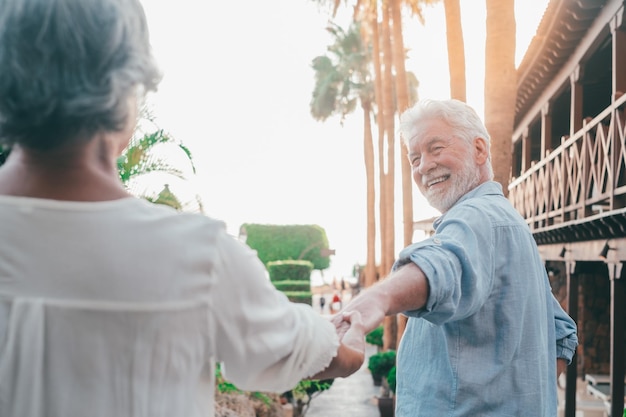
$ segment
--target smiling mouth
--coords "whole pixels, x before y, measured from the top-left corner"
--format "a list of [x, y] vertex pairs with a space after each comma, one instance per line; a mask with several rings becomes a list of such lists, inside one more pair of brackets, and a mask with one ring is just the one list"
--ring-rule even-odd
[[449, 175], [445, 175], [445, 176], [438, 177], [429, 181], [427, 181], [425, 185], [429, 188], [437, 184], [445, 181], [451, 177]]

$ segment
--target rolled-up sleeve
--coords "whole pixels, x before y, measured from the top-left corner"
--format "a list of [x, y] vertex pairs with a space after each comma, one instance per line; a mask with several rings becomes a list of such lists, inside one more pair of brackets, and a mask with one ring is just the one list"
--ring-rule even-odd
[[572, 360], [578, 345], [577, 330], [577, 326], [573, 320], [563, 309], [554, 296], [552, 297], [554, 313], [557, 358], [565, 359], [569, 365]]
[[394, 270], [411, 261], [422, 270], [429, 282], [429, 295], [424, 309], [404, 312], [409, 316], [423, 318], [437, 325], [450, 321], [462, 319], [471, 316], [483, 306], [490, 294], [493, 280], [493, 255], [489, 221], [471, 208], [466, 208], [463, 216], [452, 216], [448, 219], [443, 219], [437, 228], [437, 233], [432, 237], [409, 246], [402, 251], [394, 267]]

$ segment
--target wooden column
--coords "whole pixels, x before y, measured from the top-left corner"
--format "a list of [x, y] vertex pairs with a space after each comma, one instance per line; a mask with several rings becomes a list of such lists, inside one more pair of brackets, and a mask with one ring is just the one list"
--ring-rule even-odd
[[527, 126], [523, 131], [522, 138], [522, 146], [521, 169], [522, 173], [525, 172], [531, 168], [531, 145], [529, 135], [529, 130]]
[[548, 152], [552, 150], [552, 137], [551, 139], [552, 131], [552, 115], [550, 103], [548, 102], [542, 107], [541, 116], [542, 114], [541, 127], [541, 159], [545, 158]]
[[570, 76], [571, 92], [570, 122], [570, 137], [574, 135], [577, 131], [581, 129], [583, 125], [583, 87], [580, 81], [580, 66], [579, 64]]
[[622, 417], [624, 410], [624, 384], [625, 370], [624, 351], [625, 345], [624, 330], [626, 309], [624, 305], [626, 302], [626, 295], [624, 278], [622, 276], [622, 262], [608, 264], [609, 278], [611, 282], [610, 325], [611, 345], [610, 362], [610, 394], [611, 398], [610, 417]]
[[610, 22], [610, 27], [612, 35], [612, 61], [613, 65], [612, 72], [612, 83], [613, 101], [617, 98], [615, 94], [616, 92], [626, 93], [626, 29], [623, 18], [624, 12], [624, 8], [623, 6]]
[[[576, 412], [577, 368], [577, 355], [574, 355], [572, 362], [567, 368], [566, 373], [565, 404], [564, 417], [576, 417]], [[567, 286], [568, 298], [567, 296], [568, 311], [567, 311], [578, 327], [578, 275], [575, 271], [576, 261], [569, 261], [565, 263], [566, 269]]]

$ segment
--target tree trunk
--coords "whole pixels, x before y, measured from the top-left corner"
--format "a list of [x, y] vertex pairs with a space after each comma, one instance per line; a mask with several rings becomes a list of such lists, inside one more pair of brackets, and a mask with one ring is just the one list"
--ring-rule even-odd
[[[384, 155], [385, 120], [383, 116], [382, 106], [383, 100], [382, 65], [381, 64], [380, 38], [377, 7], [377, 2], [373, 1], [371, 5], [371, 17], [372, 49], [373, 63], [375, 74], [375, 99], [378, 110], [377, 115], [378, 139], [379, 190], [379, 223], [380, 233], [381, 253], [386, 244], [386, 234], [384, 233], [386, 222], [387, 213], [385, 204], [386, 198], [385, 173], [384, 168], [385, 164]], [[381, 262], [377, 269], [376, 280], [381, 279], [385, 273], [382, 269], [382, 255]]]
[[514, 121], [517, 84], [515, 65], [515, 41], [516, 27], [514, 11], [514, 0], [486, 0], [487, 13], [486, 22], [485, 75], [485, 123], [491, 138], [491, 149], [492, 163], [494, 170], [494, 179], [502, 185], [505, 196], [508, 196], [508, 186], [511, 177], [512, 137]]
[[[394, 213], [395, 155], [395, 132], [393, 93], [393, 76], [392, 72], [393, 58], [391, 41], [390, 12], [390, 0], [383, 0], [382, 17], [383, 68], [383, 117], [385, 121], [386, 153], [387, 168], [384, 179], [385, 190], [385, 207], [386, 213], [384, 234], [386, 235], [385, 244], [381, 251], [381, 273], [387, 275], [392, 267], [395, 256], [395, 217]], [[395, 316], [387, 316], [384, 322], [384, 350], [396, 349], [397, 329]]]
[[[409, 91], [405, 65], [406, 57], [403, 39], [401, 8], [401, 0], [391, 0], [391, 16], [393, 32], [393, 61], [396, 75], [395, 82], [396, 88], [397, 110], [399, 116], [410, 106], [409, 99]], [[403, 242], [405, 247], [411, 244], [413, 239], [413, 215], [412, 176], [411, 167], [409, 162], [407, 149], [402, 140], [399, 141], [401, 168], [403, 208]], [[396, 346], [398, 345], [406, 326], [407, 317], [400, 314], [397, 317], [397, 337]]]
[[444, 0], [446, 24], [447, 45], [448, 59], [450, 78], [450, 94], [451, 98], [466, 102], [466, 83], [465, 68], [464, 41], [461, 20], [460, 0]]
[[[397, 109], [398, 115], [402, 114], [410, 105], [409, 100], [409, 91], [405, 65], [406, 57], [403, 39], [402, 28], [401, 5], [401, 0], [391, 0], [391, 11], [393, 34], [393, 63], [396, 75], [396, 87]], [[403, 242], [405, 247], [412, 243], [413, 233], [413, 214], [412, 183], [412, 174], [409, 162], [407, 148], [400, 139], [399, 144], [400, 152], [403, 205]]]
[[366, 177], [367, 235], [367, 253], [365, 269], [365, 287], [371, 286], [376, 281], [376, 249], [375, 251], [376, 237], [375, 204], [375, 162], [373, 141], [370, 116], [371, 114], [371, 102], [362, 103], [364, 118], [364, 158]]

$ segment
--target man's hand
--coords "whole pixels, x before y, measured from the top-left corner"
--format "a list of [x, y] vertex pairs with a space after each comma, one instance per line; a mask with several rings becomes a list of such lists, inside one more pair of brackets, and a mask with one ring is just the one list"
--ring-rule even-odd
[[351, 312], [345, 312], [341, 314], [343, 319], [339, 327], [336, 327], [340, 342], [347, 347], [356, 351], [364, 353], [365, 351], [365, 333], [360, 313], [356, 310]]
[[427, 279], [421, 269], [413, 263], [408, 263], [393, 272], [385, 279], [364, 290], [351, 300], [340, 313], [330, 319], [340, 332], [343, 320], [342, 311], [358, 311], [361, 316], [365, 333], [369, 333], [382, 323], [386, 315], [393, 315], [404, 311], [420, 309], [426, 304], [429, 292], [429, 287]]
[[331, 321], [336, 327], [339, 337], [348, 329], [344, 315], [353, 312], [359, 312], [359, 319], [362, 323], [363, 329], [366, 334], [378, 326], [383, 320], [385, 316], [385, 312], [381, 307], [381, 303], [374, 288], [370, 288], [355, 297], [337, 314], [331, 317]]

